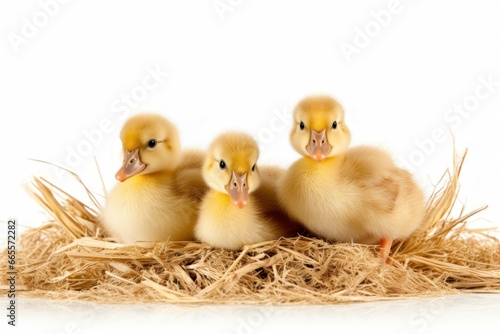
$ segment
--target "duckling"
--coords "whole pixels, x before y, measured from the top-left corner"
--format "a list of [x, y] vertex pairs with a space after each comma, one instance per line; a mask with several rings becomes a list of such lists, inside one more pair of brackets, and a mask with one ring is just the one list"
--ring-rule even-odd
[[207, 188], [201, 176], [201, 167], [205, 156], [199, 151], [181, 151], [178, 130], [170, 121], [159, 115], [150, 113], [144, 113], [133, 116], [126, 121], [120, 133], [124, 157], [123, 164], [114, 177], [119, 181], [107, 196], [101, 219], [107, 233], [121, 243], [145, 242], [145, 245], [150, 245], [155, 241], [194, 240], [194, 225], [197, 219], [198, 206]]
[[327, 96], [310, 96], [299, 102], [293, 113], [294, 123], [290, 136], [292, 146], [303, 157], [291, 165], [280, 180], [278, 194], [280, 201], [290, 215], [302, 223], [311, 233], [331, 241], [350, 242], [368, 244], [380, 244], [380, 257], [385, 262], [388, 258], [393, 241], [408, 238], [422, 223], [425, 213], [424, 193], [409, 172], [398, 167], [387, 152], [371, 146], [360, 146], [349, 148], [351, 135], [344, 118], [344, 110], [336, 100]]
[[210, 146], [202, 171], [203, 177], [209, 188], [201, 204], [198, 220], [195, 229], [195, 235], [197, 239], [216, 247], [232, 250], [237, 250], [248, 244], [252, 244], [276, 239], [293, 236], [298, 232], [300, 225], [288, 218], [284, 210], [279, 204], [277, 197], [277, 185], [276, 181], [284, 170], [277, 167], [258, 167], [257, 162], [259, 154], [258, 146], [255, 140], [247, 134], [239, 132], [228, 132], [217, 137]]

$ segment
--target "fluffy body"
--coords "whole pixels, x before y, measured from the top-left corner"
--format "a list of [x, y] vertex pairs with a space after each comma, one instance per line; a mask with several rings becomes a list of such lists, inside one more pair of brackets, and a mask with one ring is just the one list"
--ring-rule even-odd
[[[148, 245], [155, 241], [194, 240], [194, 226], [196, 222], [200, 202], [207, 188], [201, 175], [201, 168], [205, 155], [199, 151], [181, 151], [176, 127], [161, 116], [154, 114], [141, 114], [130, 118], [123, 126], [120, 136], [123, 144], [124, 164], [116, 176], [121, 182], [115, 185], [108, 195], [101, 218], [105, 231], [119, 242], [129, 244], [137, 242], [143, 242]], [[134, 162], [142, 168], [131, 170]], [[152, 139], [157, 143], [152, 147], [148, 146]], [[127, 171], [127, 160], [132, 166]], [[132, 152], [136, 152], [135, 156], [131, 157]]]
[[408, 172], [395, 166], [388, 154], [376, 148], [359, 146], [349, 150], [343, 155], [331, 158], [319, 163], [309, 158], [303, 158], [293, 164], [282, 178], [279, 195], [282, 203], [292, 217], [303, 223], [306, 228], [320, 237], [334, 241], [374, 244], [387, 237], [397, 240], [405, 239], [417, 229], [422, 221], [425, 213], [423, 202], [424, 195]]
[[264, 217], [253, 197], [250, 197], [250, 202], [244, 207], [240, 209], [233, 204], [227, 195], [211, 189], [206, 195], [201, 206], [199, 219], [195, 229], [197, 238], [201, 241], [216, 247], [233, 250], [241, 249], [244, 245], [251, 244], [277, 239], [282, 236], [275, 223]]
[[145, 177], [136, 176], [123, 183], [117, 184], [110, 193], [104, 210], [103, 219], [107, 232], [121, 243], [130, 244], [136, 242], [143, 242], [175, 240], [194, 240], [193, 230], [196, 219], [196, 203], [193, 203], [190, 197], [180, 195], [172, 185], [173, 179], [149, 179]]
[[350, 132], [345, 123], [343, 108], [333, 99], [326, 96], [313, 96], [305, 99], [298, 104], [294, 112], [295, 125], [290, 136], [292, 145], [303, 157], [291, 165], [279, 182], [278, 193], [280, 202], [290, 215], [301, 223], [310, 231], [320, 237], [333, 241], [373, 244], [380, 243], [382, 247], [382, 258], [386, 258], [393, 240], [402, 240], [410, 236], [421, 224], [425, 215], [424, 194], [410, 173], [398, 167], [389, 154], [379, 148], [368, 146], [348, 147], [350, 143]]
[[[211, 146], [203, 170], [203, 175], [210, 188], [203, 199], [200, 209], [198, 221], [195, 228], [195, 234], [197, 239], [216, 247], [234, 250], [241, 249], [244, 245], [257, 243], [296, 235], [300, 227], [297, 223], [291, 220], [280, 205], [277, 196], [277, 180], [283, 170], [275, 167], [251, 168], [256, 164], [258, 156], [258, 146], [252, 138], [242, 133], [228, 133], [217, 138]], [[247, 175], [248, 190], [249, 196], [248, 204], [241, 208], [235, 205], [224, 188], [232, 181], [231, 174], [234, 170]], [[219, 166], [221, 160], [225, 161], [228, 167], [221, 171]]]

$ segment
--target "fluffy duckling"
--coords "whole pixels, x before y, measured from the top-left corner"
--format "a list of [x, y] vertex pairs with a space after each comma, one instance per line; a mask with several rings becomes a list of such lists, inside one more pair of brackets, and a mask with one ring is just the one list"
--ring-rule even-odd
[[132, 243], [142, 241], [149, 245], [154, 241], [179, 240], [194, 240], [194, 225], [196, 221], [199, 204], [207, 188], [201, 176], [201, 167], [205, 156], [199, 151], [181, 151], [179, 137], [176, 127], [171, 122], [159, 115], [146, 113], [134, 116], [128, 119], [121, 130], [120, 136], [123, 146], [124, 163], [115, 176], [119, 182], [112, 190], [107, 197], [101, 220], [108, 234], [121, 243]]
[[302, 99], [293, 112], [294, 124], [290, 137], [293, 148], [303, 156], [288, 169], [280, 181], [279, 190], [279, 199], [290, 215], [299, 221], [310, 231], [326, 240], [370, 244], [380, 244], [380, 255], [382, 260], [386, 261], [394, 240], [402, 240], [410, 236], [420, 225], [425, 215], [424, 194], [410, 173], [398, 167], [387, 153], [377, 148], [366, 146], [360, 146], [348, 149], [351, 136], [344, 119], [344, 110], [338, 102], [328, 96], [315, 96]]
[[296, 235], [299, 228], [297, 223], [289, 219], [279, 204], [277, 197], [277, 185], [276, 181], [283, 170], [276, 167], [257, 167], [257, 161], [259, 154], [258, 146], [254, 139], [243, 133], [231, 132], [218, 136], [210, 146], [202, 171], [203, 177], [209, 188], [201, 204], [199, 216], [195, 231], [197, 239], [213, 246], [233, 250], [237, 250], [248, 244], [252, 244]]

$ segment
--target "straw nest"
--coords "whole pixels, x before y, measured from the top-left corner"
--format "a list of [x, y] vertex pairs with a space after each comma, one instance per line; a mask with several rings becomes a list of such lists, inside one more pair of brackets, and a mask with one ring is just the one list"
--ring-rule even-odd
[[[467, 293], [497, 293], [500, 289], [500, 244], [498, 239], [488, 234], [488, 230], [474, 230], [467, 227], [467, 221], [484, 207], [464, 215], [463, 208], [458, 218], [449, 217], [456, 202], [459, 185], [458, 181], [465, 155], [455, 158], [453, 170], [446, 171], [428, 201], [426, 222], [420, 230], [407, 240], [393, 245], [390, 264], [383, 264], [377, 259], [375, 246], [344, 243], [331, 243], [309, 236], [303, 236], [250, 245], [239, 251], [220, 250], [197, 242], [166, 242], [147, 247], [118, 244], [104, 235], [97, 219], [100, 205], [89, 190], [90, 204], [85, 204], [43, 178], [34, 178], [28, 190], [40, 205], [55, 218], [37, 228], [29, 229], [21, 235], [17, 256], [18, 283], [17, 289], [20, 296], [55, 299], [74, 299], [105, 303], [142, 303], [161, 302], [195, 304], [223, 303], [270, 304], [324, 304]], [[5, 249], [1, 255], [0, 281], [6, 282], [7, 255]], [[6, 290], [7, 286], [0, 286], [0, 290]]]

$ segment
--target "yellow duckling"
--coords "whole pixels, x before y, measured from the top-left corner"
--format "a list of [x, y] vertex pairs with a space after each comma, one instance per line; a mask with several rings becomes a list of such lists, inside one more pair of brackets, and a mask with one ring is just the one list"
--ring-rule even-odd
[[197, 209], [207, 187], [201, 176], [201, 167], [205, 156], [197, 151], [189, 151], [181, 152], [179, 136], [176, 128], [171, 122], [159, 115], [146, 113], [134, 116], [128, 119], [122, 128], [120, 136], [123, 145], [124, 163], [115, 176], [119, 182], [112, 190], [107, 197], [102, 216], [102, 221], [107, 233], [121, 243], [147, 242], [173, 240], [194, 240], [194, 225], [197, 219]]
[[313, 96], [302, 100], [294, 110], [294, 125], [290, 137], [293, 148], [304, 157], [295, 162], [286, 172], [280, 182], [279, 189], [279, 197], [281, 202], [291, 216], [299, 221], [309, 230], [320, 237], [333, 241], [373, 244], [380, 243], [380, 257], [386, 262], [393, 240], [402, 240], [410, 236], [420, 225], [425, 215], [424, 194], [410, 173], [397, 167], [388, 154], [376, 147], [360, 146], [348, 149], [351, 136], [344, 119], [344, 110], [338, 102], [328, 96]]
[[248, 244], [252, 244], [296, 235], [299, 225], [288, 218], [279, 204], [277, 197], [277, 185], [276, 181], [283, 170], [276, 167], [258, 168], [257, 163], [259, 152], [258, 146], [254, 139], [244, 133], [230, 132], [217, 137], [209, 148], [202, 172], [203, 177], [209, 188], [201, 204], [199, 216], [195, 231], [197, 239], [213, 246], [233, 250], [237, 250]]

